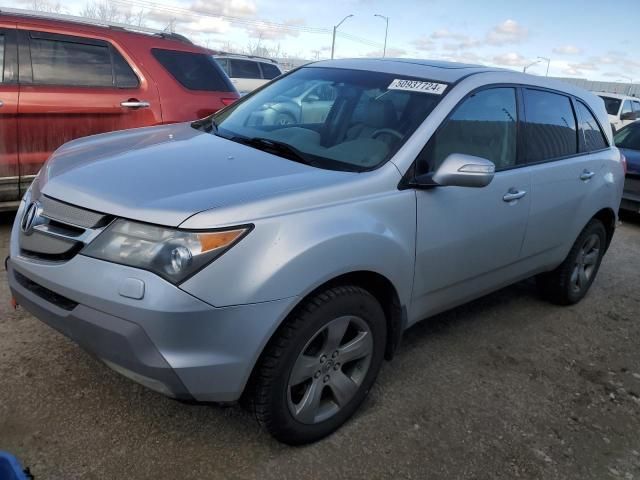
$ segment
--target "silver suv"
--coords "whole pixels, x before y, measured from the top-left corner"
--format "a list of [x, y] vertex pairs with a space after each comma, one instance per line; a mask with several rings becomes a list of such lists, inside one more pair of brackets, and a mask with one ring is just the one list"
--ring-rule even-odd
[[[318, 62], [296, 70], [208, 118], [194, 122], [105, 134], [69, 142], [52, 155], [24, 197], [12, 233], [7, 269], [10, 287], [17, 303], [69, 337], [122, 374], [154, 390], [176, 398], [223, 402], [246, 399], [262, 425], [279, 440], [295, 445], [316, 440], [335, 430], [356, 411], [375, 381], [384, 358], [391, 359], [405, 329], [425, 318], [533, 275], [544, 295], [558, 305], [578, 302], [591, 286], [614, 231], [624, 180], [621, 156], [611, 142], [611, 130], [602, 100], [583, 90], [544, 78], [484, 67], [428, 61], [359, 59]], [[310, 82], [327, 85], [333, 91], [327, 115], [297, 116], [293, 123], [255, 122], [262, 112]]]

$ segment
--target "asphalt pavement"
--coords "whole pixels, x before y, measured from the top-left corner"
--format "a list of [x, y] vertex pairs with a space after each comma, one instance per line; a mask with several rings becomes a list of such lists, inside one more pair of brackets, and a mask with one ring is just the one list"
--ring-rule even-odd
[[[254, 419], [240, 408], [182, 404], [150, 391], [122, 377], [22, 309], [12, 310], [4, 271], [0, 277], [0, 450], [9, 450], [29, 466], [37, 479], [376, 479], [380, 478], [443, 479], [640, 479], [640, 216], [625, 216], [590, 293], [579, 305], [556, 307], [539, 299], [533, 281], [522, 282], [410, 328], [395, 359], [384, 365], [376, 385], [358, 414], [334, 435], [313, 445], [294, 448], [277, 443], [259, 428]], [[11, 216], [0, 217], [0, 256], [6, 256]]]

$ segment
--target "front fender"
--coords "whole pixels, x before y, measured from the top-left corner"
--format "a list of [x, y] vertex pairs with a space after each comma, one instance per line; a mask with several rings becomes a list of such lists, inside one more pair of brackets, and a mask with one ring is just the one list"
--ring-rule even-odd
[[354, 271], [371, 271], [384, 276], [395, 286], [402, 304], [409, 303], [413, 281], [414, 265], [416, 212], [415, 191], [396, 191], [351, 202], [291, 213], [256, 221], [254, 230], [237, 245], [181, 286], [187, 292], [215, 306], [223, 306], [262, 302], [297, 296], [302, 297], [330, 279]]

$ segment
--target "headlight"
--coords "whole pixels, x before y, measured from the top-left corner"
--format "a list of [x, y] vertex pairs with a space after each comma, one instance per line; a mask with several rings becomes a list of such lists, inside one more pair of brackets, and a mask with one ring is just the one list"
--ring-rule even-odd
[[221, 255], [239, 241], [250, 231], [250, 227], [246, 226], [223, 230], [202, 232], [178, 230], [119, 219], [113, 223], [93, 241], [82, 250], [83, 255], [151, 271], [174, 283], [181, 282]]

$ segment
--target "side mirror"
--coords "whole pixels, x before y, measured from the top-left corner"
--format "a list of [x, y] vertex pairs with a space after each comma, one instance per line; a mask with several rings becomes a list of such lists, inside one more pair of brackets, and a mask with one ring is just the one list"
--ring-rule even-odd
[[620, 117], [622, 121], [623, 120], [635, 120], [636, 118], [636, 113], [634, 112], [624, 112], [626, 113], [622, 113]]
[[495, 171], [495, 165], [489, 160], [479, 157], [457, 153], [453, 153], [448, 156], [434, 173], [430, 173], [421, 175], [416, 178], [412, 185], [417, 188], [426, 188], [438, 186], [448, 186], [471, 187], [479, 188], [487, 186], [493, 179]]

